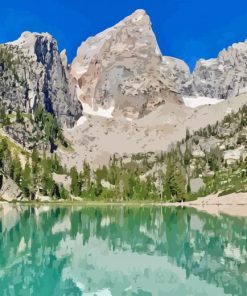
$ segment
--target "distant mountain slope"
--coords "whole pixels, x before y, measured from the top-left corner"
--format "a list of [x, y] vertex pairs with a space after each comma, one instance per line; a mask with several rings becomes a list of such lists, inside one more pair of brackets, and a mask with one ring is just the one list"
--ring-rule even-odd
[[[181, 194], [181, 184], [196, 187], [204, 182], [210, 192], [221, 190], [225, 191], [247, 189], [245, 180], [240, 179], [242, 183], [237, 182], [234, 176], [240, 177], [244, 176], [247, 142], [246, 119], [247, 89], [247, 42], [236, 44], [221, 52], [217, 58], [206, 61], [200, 60], [192, 74], [185, 62], [172, 57], [162, 56], [152, 29], [149, 17], [143, 10], [139, 10], [114, 26], [82, 43], [72, 65], [68, 65], [65, 51], [59, 53], [56, 40], [47, 33], [38, 34], [26, 32], [16, 41], [0, 45], [0, 190], [4, 191], [14, 186], [16, 197], [21, 192], [22, 198], [31, 199], [47, 196], [54, 198], [70, 197], [70, 194], [81, 197], [105, 194], [105, 198], [114, 193], [117, 199], [121, 192], [122, 199], [134, 193], [127, 182], [136, 182], [136, 199], [140, 198], [144, 187], [149, 198], [157, 198], [160, 193], [160, 181], [157, 177], [157, 170], [161, 170], [162, 185], [166, 186], [166, 178], [168, 162], [160, 157], [172, 147], [176, 147], [172, 154], [165, 154], [172, 161], [169, 167], [178, 167], [182, 170], [178, 177]], [[110, 170], [104, 168], [98, 168], [106, 164]], [[20, 152], [18, 144], [25, 149]], [[230, 177], [228, 182], [226, 172]], [[217, 105], [209, 106], [212, 102]], [[237, 187], [232, 185], [236, 181]]]
[[247, 94], [241, 96], [223, 101], [216, 105], [206, 106], [202, 106], [195, 108], [189, 108], [182, 105], [178, 105], [170, 103], [160, 106], [152, 112], [138, 119], [132, 120], [120, 118], [106, 118], [98, 116], [85, 116], [80, 125], [71, 130], [65, 130], [65, 136], [73, 145], [74, 151], [66, 155], [61, 150], [61, 157], [63, 161], [68, 167], [76, 165], [81, 170], [84, 158], [95, 166], [107, 164], [111, 155], [118, 153], [120, 155], [136, 153], [142, 153], [166, 151], [172, 143], [175, 143], [185, 137], [187, 127], [191, 132], [205, 127], [209, 124], [214, 124], [219, 121], [230, 112], [237, 112], [243, 105], [247, 103]]

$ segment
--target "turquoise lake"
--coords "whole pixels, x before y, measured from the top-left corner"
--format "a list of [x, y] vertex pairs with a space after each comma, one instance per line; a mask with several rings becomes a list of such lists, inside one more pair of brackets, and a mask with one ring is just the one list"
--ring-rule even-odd
[[73, 206], [69, 207], [41, 206], [40, 207], [0, 205], [0, 296], [33, 295], [38, 296], [85, 295], [89, 296], [134, 295], [148, 295], [197, 296], [208, 295], [212, 296], [229, 295], [247, 295], [247, 218], [237, 218], [224, 215], [217, 217], [190, 208], [156, 207], [126, 207], [120, 206], [86, 207]]

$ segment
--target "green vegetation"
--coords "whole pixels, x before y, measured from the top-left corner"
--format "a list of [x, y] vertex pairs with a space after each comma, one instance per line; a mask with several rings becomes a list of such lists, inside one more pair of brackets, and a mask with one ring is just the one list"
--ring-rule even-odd
[[14, 77], [14, 78], [16, 81], [20, 81], [19, 77], [18, 77], [16, 69], [16, 65], [20, 64], [19, 58], [16, 59], [14, 55], [9, 48], [9, 47], [4, 44], [0, 44], [0, 79], [5, 71], [10, 71]]
[[56, 148], [59, 145], [65, 148], [68, 148], [68, 144], [64, 137], [61, 129], [55, 116], [49, 112], [45, 111], [43, 107], [39, 105], [35, 108], [34, 113], [32, 114], [23, 113], [19, 105], [16, 107], [16, 112], [11, 114], [7, 114], [5, 105], [2, 102], [0, 97], [0, 127], [4, 128], [9, 133], [11, 133], [11, 130], [20, 130], [25, 133], [25, 137], [29, 143], [36, 147], [45, 143], [49, 143], [51, 152], [53, 152]]
[[24, 196], [30, 200], [34, 199], [34, 197], [38, 195], [49, 196], [58, 199], [62, 198], [65, 199], [69, 197], [69, 195], [62, 185], [57, 184], [53, 179], [53, 173], [61, 174], [65, 173], [64, 168], [62, 168], [55, 153], [48, 158], [44, 152], [42, 158], [35, 148], [30, 154], [12, 142], [6, 137], [0, 137], [0, 174], [8, 176], [15, 181], [22, 191]]
[[14, 55], [12, 53], [6, 46], [7, 45], [1, 44], [0, 47], [0, 67], [12, 70], [14, 67], [15, 63], [14, 59]]
[[[185, 139], [173, 145], [169, 152], [157, 155], [153, 153], [120, 156], [113, 155], [108, 166], [104, 166], [93, 170], [88, 163], [84, 161], [82, 170], [78, 171], [75, 166], [68, 171], [60, 165], [60, 161], [54, 151], [59, 142], [63, 147], [68, 147], [55, 116], [45, 111], [42, 106], [37, 106], [32, 115], [22, 113], [19, 106], [14, 114], [7, 115], [5, 111], [5, 105], [0, 105], [0, 123], [3, 128], [15, 125], [26, 126], [31, 123], [32, 129], [29, 141], [35, 144], [32, 152], [20, 151], [21, 147], [14, 147], [14, 142], [0, 138], [0, 169], [2, 173], [11, 177], [21, 189], [25, 197], [32, 201], [37, 195], [49, 196], [55, 199], [67, 199], [73, 196], [83, 200], [102, 201], [180, 201], [191, 200], [212, 193], [227, 194], [231, 192], [247, 191], [247, 106], [242, 107], [236, 114], [229, 114], [221, 121], [193, 133], [187, 129]], [[54, 182], [54, 172], [69, 181], [66, 186]], [[47, 146], [40, 148], [39, 143], [49, 143], [51, 155], [47, 158]], [[197, 189], [193, 184], [195, 180], [201, 184]]]
[[[200, 196], [204, 196], [211, 193], [219, 193], [220, 196], [233, 192], [242, 192], [247, 191], [247, 106], [243, 106], [236, 114], [230, 114], [226, 116], [222, 122], [211, 125], [194, 133], [186, 131], [186, 136], [184, 140], [175, 144], [169, 152], [157, 155], [151, 153], [134, 155], [126, 161], [125, 157], [118, 157], [114, 155], [108, 167], [105, 166], [94, 171], [84, 164], [83, 172], [77, 172], [75, 167], [72, 169], [70, 175], [72, 180], [71, 187], [71, 193], [84, 199], [96, 200], [127, 201], [135, 200], [178, 201], [192, 200]], [[192, 193], [191, 183], [192, 179], [201, 181], [205, 184]], [[227, 152], [231, 152], [229, 157]]]
[[44, 110], [44, 108], [40, 105], [38, 105], [35, 110], [34, 113], [34, 118], [33, 120], [36, 125], [41, 132], [42, 130], [42, 139], [50, 143], [52, 147], [56, 146], [55, 143], [57, 141], [63, 145], [65, 147], [69, 146], [68, 145], [64, 137], [61, 129], [55, 116], [52, 114]]
[[0, 106], [0, 127], [4, 127], [5, 126], [10, 125], [10, 119], [7, 115], [6, 112], [5, 107], [2, 103]]

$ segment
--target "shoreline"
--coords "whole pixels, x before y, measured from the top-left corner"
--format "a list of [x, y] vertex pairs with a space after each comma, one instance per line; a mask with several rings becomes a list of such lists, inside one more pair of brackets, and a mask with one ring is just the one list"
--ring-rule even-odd
[[200, 211], [203, 211], [215, 216], [219, 216], [222, 214], [226, 214], [231, 216], [242, 217], [247, 217], [247, 193], [234, 193], [220, 197], [216, 194], [208, 195], [208, 196], [199, 198], [193, 201], [181, 202], [169, 202], [155, 201], [121, 201], [117, 202], [101, 201], [80, 201], [76, 200], [66, 201], [24, 201], [26, 202], [18, 201], [11, 202], [5, 201], [0, 201], [0, 205], [9, 204], [9, 205], [26, 206], [80, 206], [122, 206], [145, 207], [149, 206], [164, 207], [189, 207], [194, 208]]
[[212, 215], [217, 216], [224, 214], [237, 217], [247, 217], [247, 193], [233, 193], [223, 196], [218, 197], [218, 194], [212, 194], [205, 197], [198, 198], [197, 200], [184, 202], [180, 203], [171, 203], [163, 204], [163, 206], [174, 206], [191, 207], [196, 209], [200, 211], [206, 212]]

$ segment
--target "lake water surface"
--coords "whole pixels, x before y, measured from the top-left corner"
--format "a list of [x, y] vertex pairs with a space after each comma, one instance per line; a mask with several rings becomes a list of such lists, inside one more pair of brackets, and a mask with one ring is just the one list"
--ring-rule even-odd
[[196, 296], [209, 295], [215, 296], [226, 295], [247, 295], [247, 219], [224, 216], [216, 217], [189, 208], [131, 207], [114, 206], [96, 207], [69, 207], [41, 206], [37, 207], [0, 205], [0, 295], [22, 296], [37, 295], [48, 296], [53, 295], [85, 295], [89, 296], [148, 295]]

